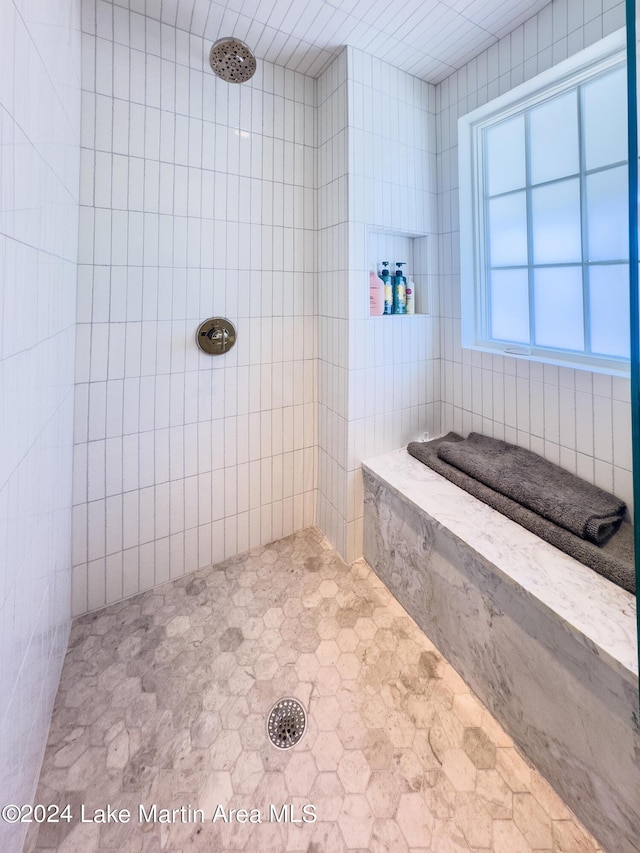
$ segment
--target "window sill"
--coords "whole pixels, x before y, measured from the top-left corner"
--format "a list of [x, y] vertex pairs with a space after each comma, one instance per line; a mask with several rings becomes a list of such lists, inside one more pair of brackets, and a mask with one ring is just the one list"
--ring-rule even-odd
[[487, 343], [482, 344], [478, 343], [473, 344], [463, 343], [461, 348], [469, 350], [482, 352], [529, 361], [542, 363], [607, 375], [629, 378], [630, 374], [630, 365], [628, 361], [619, 362], [607, 359], [588, 359], [583, 356], [572, 357], [570, 353], [565, 354], [541, 351], [515, 345], [502, 344], [493, 346]]

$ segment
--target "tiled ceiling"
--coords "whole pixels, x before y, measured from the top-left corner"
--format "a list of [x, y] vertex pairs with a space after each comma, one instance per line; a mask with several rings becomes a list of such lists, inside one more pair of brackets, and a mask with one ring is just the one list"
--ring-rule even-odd
[[246, 42], [258, 57], [316, 77], [341, 46], [348, 44], [386, 59], [400, 69], [434, 83], [439, 81], [548, 4], [548, 0], [418, 0], [129, 0], [114, 0], [119, 4], [212, 41], [221, 37], [234, 36]]

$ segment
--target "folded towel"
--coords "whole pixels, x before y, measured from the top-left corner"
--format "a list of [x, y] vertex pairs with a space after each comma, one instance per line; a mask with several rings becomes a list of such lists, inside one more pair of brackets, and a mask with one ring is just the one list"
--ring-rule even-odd
[[618, 529], [625, 515], [626, 507], [623, 501], [528, 450], [476, 433], [471, 433], [466, 440], [440, 443], [437, 452], [439, 457], [475, 479], [573, 533], [598, 545], [605, 544]]
[[426, 442], [413, 442], [408, 445], [407, 451], [418, 460], [450, 481], [520, 525], [574, 558], [609, 580], [633, 594], [635, 589], [634, 549], [633, 526], [624, 520], [618, 531], [605, 546], [598, 546], [587, 540], [579, 537], [487, 486], [439, 458], [437, 452], [438, 446], [444, 442], [462, 442], [463, 438], [454, 433], [450, 433], [442, 438]]

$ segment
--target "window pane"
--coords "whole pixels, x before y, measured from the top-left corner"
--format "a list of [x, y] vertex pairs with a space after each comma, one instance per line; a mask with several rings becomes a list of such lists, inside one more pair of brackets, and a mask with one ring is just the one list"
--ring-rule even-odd
[[489, 240], [490, 266], [523, 265], [528, 263], [527, 250], [526, 195], [523, 191], [489, 200]]
[[534, 184], [579, 173], [578, 117], [577, 112], [577, 93], [575, 90], [567, 94], [549, 101], [530, 111], [530, 142], [531, 180]]
[[561, 268], [539, 269], [534, 271], [534, 299], [535, 341], [538, 345], [562, 349], [577, 350], [584, 350], [583, 315], [583, 295], [581, 267], [565, 267]]
[[487, 168], [488, 194], [493, 195], [524, 187], [526, 181], [525, 156], [524, 115], [519, 115], [514, 118], [486, 130], [484, 142]]
[[586, 167], [588, 170], [627, 159], [626, 83], [625, 71], [622, 67], [582, 86], [584, 143]]
[[527, 268], [518, 270], [492, 270], [490, 276], [490, 297], [491, 335], [493, 339], [525, 343], [530, 342], [529, 322], [528, 273]]
[[588, 260], [619, 260], [628, 258], [627, 167], [619, 167], [590, 175], [586, 177], [587, 200]]
[[559, 263], [581, 261], [581, 237], [579, 180], [575, 178], [532, 189], [532, 223], [534, 264]]
[[627, 264], [619, 265], [593, 266], [589, 268], [589, 275], [591, 346], [592, 352], [599, 354], [629, 358], [629, 273]]

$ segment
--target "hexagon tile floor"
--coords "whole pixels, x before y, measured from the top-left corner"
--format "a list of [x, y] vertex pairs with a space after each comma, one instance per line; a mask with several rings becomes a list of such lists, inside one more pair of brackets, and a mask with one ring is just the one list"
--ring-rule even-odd
[[[24, 850], [68, 853], [162, 851], [309, 851], [371, 851], [457, 853], [464, 851], [590, 853], [601, 850], [540, 776], [519, 755], [512, 742], [362, 560], [348, 568], [315, 528], [274, 543], [75, 620], [56, 703], [36, 803], [71, 804], [72, 822], [33, 827]], [[309, 713], [302, 741], [290, 750], [278, 750], [268, 740], [265, 720], [274, 702], [285, 695], [299, 698]], [[130, 823], [93, 823], [107, 805], [131, 811]], [[78, 822], [82, 805], [86, 823]]]

